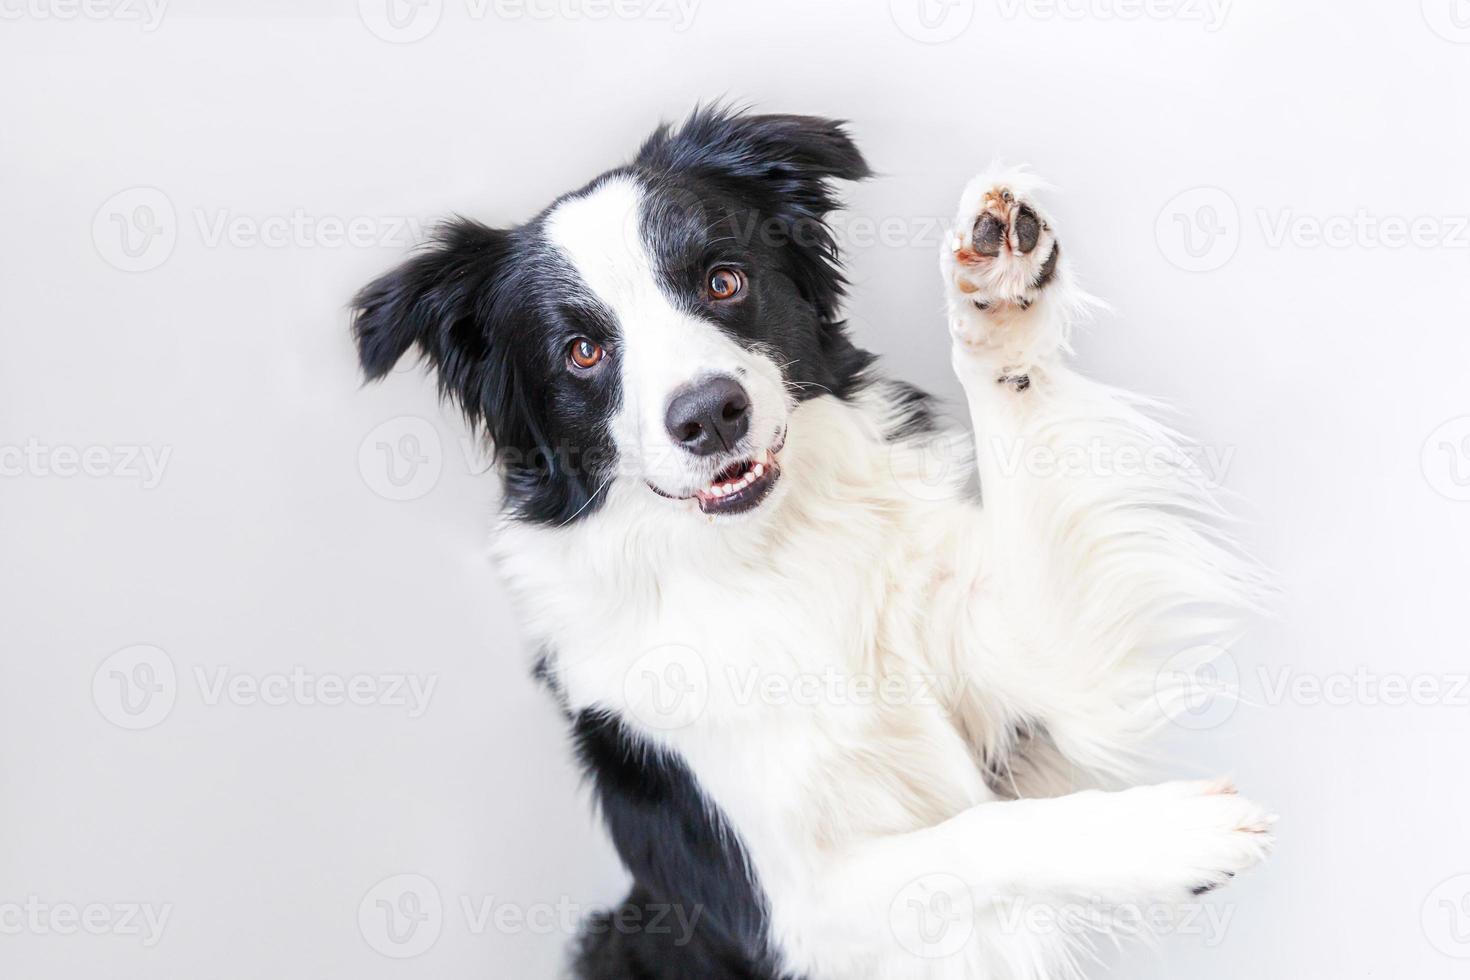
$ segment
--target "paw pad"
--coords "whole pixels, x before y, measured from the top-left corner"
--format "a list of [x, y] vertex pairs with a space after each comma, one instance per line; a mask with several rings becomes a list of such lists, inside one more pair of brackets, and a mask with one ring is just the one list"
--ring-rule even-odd
[[974, 217], [956, 233], [950, 245], [954, 256], [953, 288], [971, 299], [977, 310], [998, 313], [1028, 310], [1057, 276], [1060, 252], [1054, 233], [1038, 207], [1006, 186], [994, 186], [984, 193]]

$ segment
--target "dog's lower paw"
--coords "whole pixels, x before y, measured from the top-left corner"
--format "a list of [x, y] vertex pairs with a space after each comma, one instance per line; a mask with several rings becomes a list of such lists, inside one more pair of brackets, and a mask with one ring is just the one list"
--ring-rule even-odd
[[1200, 895], [1222, 886], [1266, 858], [1275, 840], [1271, 832], [1277, 817], [1239, 794], [1227, 779], [1208, 782], [1178, 782], [1129, 791], [1125, 796], [1137, 794], [1132, 802], [1146, 831], [1141, 838], [1139, 877], [1144, 890], [1166, 900], [1185, 895]]
[[950, 307], [951, 330], [956, 340], [971, 351], [992, 351], [1009, 367], [1024, 370], [1028, 363], [1051, 353], [1064, 343], [1068, 301], [1053, 302], [1053, 293], [1065, 291], [1061, 248], [1053, 225], [1034, 197], [1035, 179], [1017, 170], [1004, 174], [986, 174], [973, 180], [963, 193], [954, 232], [940, 259]]

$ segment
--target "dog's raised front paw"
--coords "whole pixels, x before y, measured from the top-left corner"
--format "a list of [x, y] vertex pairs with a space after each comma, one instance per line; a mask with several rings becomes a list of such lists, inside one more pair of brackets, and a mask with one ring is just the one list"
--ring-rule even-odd
[[1019, 373], [1065, 345], [1065, 330], [1079, 300], [1066, 277], [1060, 244], [1052, 221], [1037, 202], [1035, 192], [1041, 183], [1022, 170], [986, 173], [971, 181], [962, 196], [954, 230], [940, 258], [950, 310], [950, 328], [957, 342], [968, 351], [988, 353]]

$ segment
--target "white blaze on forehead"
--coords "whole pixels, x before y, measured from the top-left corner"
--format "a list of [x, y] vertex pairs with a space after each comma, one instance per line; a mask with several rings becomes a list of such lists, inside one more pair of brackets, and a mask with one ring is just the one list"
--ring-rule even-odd
[[561, 202], [546, 219], [546, 239], [564, 255], [585, 290], [611, 314], [619, 331], [612, 350], [620, 381], [621, 404], [611, 424], [612, 435], [624, 457], [641, 459], [647, 476], [672, 489], [683, 483], [683, 453], [674, 453], [663, 423], [668, 400], [678, 388], [709, 375], [724, 374], [737, 377], [747, 389], [754, 409], [753, 432], [776, 431], [785, 410], [779, 370], [770, 359], [745, 349], [710, 321], [680, 308], [661, 286], [659, 271], [642, 235], [643, 188], [630, 176], [610, 177], [590, 193]]
[[624, 330], [635, 324], [637, 316], [658, 313], [668, 315], [675, 312], [656, 282], [657, 272], [641, 236], [640, 221], [643, 190], [633, 179], [621, 176], [608, 179], [589, 194], [567, 200], [556, 207], [547, 221], [547, 238], [564, 253], [588, 290], [614, 313]]

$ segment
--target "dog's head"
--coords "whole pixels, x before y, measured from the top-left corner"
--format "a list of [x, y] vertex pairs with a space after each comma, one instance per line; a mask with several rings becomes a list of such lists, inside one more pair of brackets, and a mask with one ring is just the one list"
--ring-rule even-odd
[[697, 110], [682, 126], [655, 131], [631, 165], [608, 172], [519, 227], [496, 229], [463, 219], [444, 224], [423, 252], [364, 288], [354, 301], [354, 328], [364, 373], [376, 380], [415, 345], [437, 373], [440, 388], [492, 439], [514, 513], [527, 520], [560, 524], [596, 511], [613, 480], [635, 481], [675, 510], [725, 516], [756, 511], [776, 486], [791, 409], [804, 398], [849, 391], [870, 358], [852, 346], [835, 316], [844, 284], [826, 217], [837, 205], [831, 182], [866, 177], [868, 167], [840, 123], [819, 118]]

